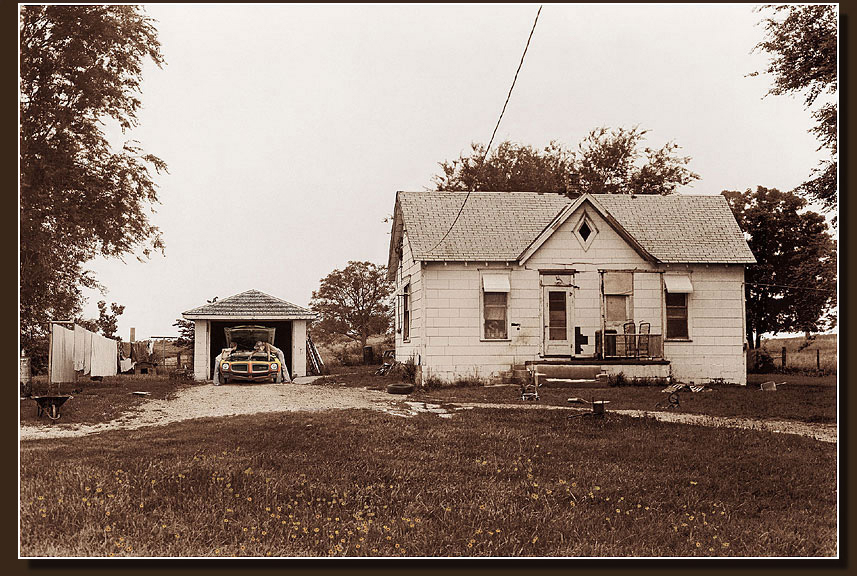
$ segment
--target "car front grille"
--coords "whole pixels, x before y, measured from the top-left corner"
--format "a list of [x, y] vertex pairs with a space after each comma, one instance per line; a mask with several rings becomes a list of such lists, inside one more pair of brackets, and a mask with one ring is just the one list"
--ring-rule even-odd
[[258, 373], [262, 372], [267, 373], [269, 370], [269, 364], [267, 363], [261, 364], [263, 363], [253, 363], [252, 366], [252, 370], [254, 373]]
[[230, 368], [232, 372], [248, 372], [248, 364], [246, 363], [233, 363]]

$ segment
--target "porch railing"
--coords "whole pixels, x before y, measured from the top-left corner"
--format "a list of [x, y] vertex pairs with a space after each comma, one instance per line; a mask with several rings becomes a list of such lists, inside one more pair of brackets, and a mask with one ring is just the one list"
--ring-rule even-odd
[[607, 330], [603, 337], [600, 331], [596, 334], [596, 355], [603, 358], [624, 358], [657, 359], [663, 358], [663, 334], [623, 334], [616, 331]]

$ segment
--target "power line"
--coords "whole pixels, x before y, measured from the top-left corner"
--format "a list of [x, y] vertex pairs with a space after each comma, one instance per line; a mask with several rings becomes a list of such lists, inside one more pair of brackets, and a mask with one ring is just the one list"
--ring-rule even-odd
[[823, 292], [836, 292], [836, 289], [816, 288], [808, 287], [804, 286], [784, 285], [764, 283], [743, 282], [743, 284], [748, 285], [757, 286], [774, 287], [795, 289], [804, 290], [818, 291]]
[[[539, 17], [542, 6], [540, 4], [535, 19], [512, 83], [501, 112], [491, 136], [489, 142], [479, 166], [480, 171], [484, 168], [484, 164], [506, 109], [523, 63]], [[467, 194], [457, 214], [449, 228], [440, 240], [429, 252], [433, 252], [446, 238], [452, 230], [461, 215], [466, 204], [473, 190], [468, 190]]]

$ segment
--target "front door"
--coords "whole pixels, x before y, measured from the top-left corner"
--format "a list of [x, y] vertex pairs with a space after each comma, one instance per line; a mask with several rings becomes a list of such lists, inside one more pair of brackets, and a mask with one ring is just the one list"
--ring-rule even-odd
[[571, 356], [573, 351], [573, 292], [570, 287], [562, 286], [543, 286], [543, 300], [544, 304], [543, 317], [544, 330], [543, 334], [544, 356]]

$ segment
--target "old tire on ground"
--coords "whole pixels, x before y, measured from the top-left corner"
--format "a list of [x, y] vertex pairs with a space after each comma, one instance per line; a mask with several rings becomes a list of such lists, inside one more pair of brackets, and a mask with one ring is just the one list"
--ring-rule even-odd
[[414, 390], [414, 385], [407, 383], [392, 383], [387, 386], [388, 393], [395, 394], [411, 394]]

